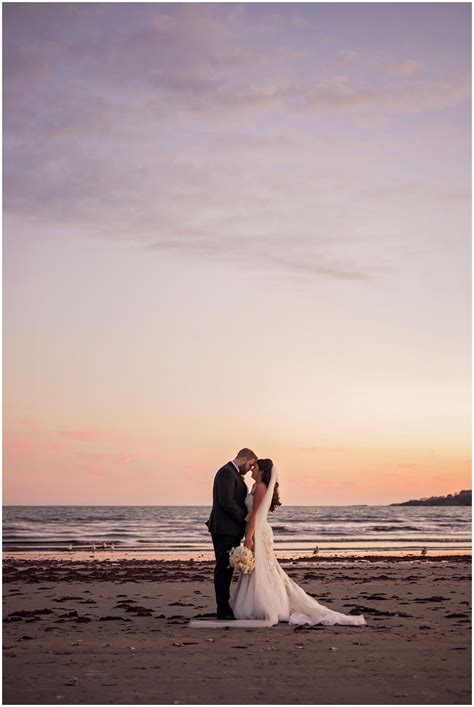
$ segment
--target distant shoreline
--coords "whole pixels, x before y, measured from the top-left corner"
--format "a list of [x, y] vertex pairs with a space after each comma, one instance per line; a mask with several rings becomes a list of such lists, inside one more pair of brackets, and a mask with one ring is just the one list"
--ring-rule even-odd
[[423, 506], [468, 507], [472, 506], [472, 495], [471, 490], [463, 490], [456, 494], [449, 494], [446, 496], [435, 496], [415, 500], [411, 499], [411, 500], [399, 503], [393, 503], [389, 506]]

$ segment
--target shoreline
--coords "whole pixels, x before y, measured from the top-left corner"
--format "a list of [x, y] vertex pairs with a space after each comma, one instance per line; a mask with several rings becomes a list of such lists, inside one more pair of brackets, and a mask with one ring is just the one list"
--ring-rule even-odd
[[[94, 553], [90, 550], [71, 550], [65, 549], [61, 552], [51, 551], [43, 552], [33, 551], [2, 551], [2, 560], [19, 560], [35, 562], [55, 560], [65, 562], [129, 561], [205, 562], [214, 562], [214, 554], [212, 550], [200, 553], [179, 551], [161, 552], [112, 550], [99, 548]], [[317, 555], [306, 550], [297, 552], [289, 550], [275, 553], [279, 562], [332, 562], [347, 561], [351, 562], [385, 560], [389, 561], [446, 560], [453, 558], [460, 558], [473, 559], [471, 550], [446, 548], [435, 550], [429, 549], [426, 555], [421, 555], [420, 551], [414, 552], [402, 550], [396, 552], [379, 550], [367, 551], [355, 553], [349, 550], [345, 551], [331, 552], [321, 550]]]
[[[178, 579], [182, 581], [205, 581], [212, 585], [215, 560], [176, 559], [116, 558], [47, 558], [34, 559], [22, 558], [3, 558], [3, 583], [23, 581], [26, 576], [28, 583], [55, 582], [89, 582], [98, 580], [102, 582], [122, 582], [126, 581], [139, 582], [149, 580], [164, 582]], [[392, 557], [368, 555], [364, 557], [338, 557], [324, 558], [317, 556], [309, 556], [279, 560], [281, 567], [290, 574], [305, 572], [309, 577], [312, 572], [318, 572], [318, 576], [324, 577], [323, 573], [339, 568], [357, 572], [361, 570], [370, 573], [372, 569], [396, 569], [413, 571], [416, 567], [428, 571], [449, 567], [453, 568], [471, 566], [472, 560], [471, 555], [449, 555], [434, 557], [390, 556]], [[237, 580], [239, 573], [234, 571], [233, 582]]]

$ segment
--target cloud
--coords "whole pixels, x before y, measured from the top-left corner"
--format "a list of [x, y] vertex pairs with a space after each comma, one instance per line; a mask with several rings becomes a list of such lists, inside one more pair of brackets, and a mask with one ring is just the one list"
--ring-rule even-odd
[[355, 62], [360, 56], [359, 52], [352, 50], [339, 50], [336, 55], [336, 59], [341, 62], [351, 64]]
[[283, 269], [291, 271], [292, 276], [298, 276], [299, 281], [300, 279], [312, 280], [321, 278], [326, 278], [347, 281], [354, 281], [368, 284], [374, 281], [375, 273], [355, 266], [348, 262], [340, 261], [333, 264], [322, 259], [318, 262], [315, 258], [312, 259], [307, 257], [299, 261], [292, 260], [288, 257], [278, 259], [270, 255], [270, 260], [281, 265]]
[[[301, 16], [296, 15], [290, 18], [290, 25], [298, 29], [315, 28], [315, 23], [306, 18]], [[287, 21], [285, 17], [283, 20], [284, 26]]]
[[403, 114], [418, 113], [424, 111], [439, 110], [456, 105], [463, 101], [468, 100], [471, 94], [471, 78], [467, 72], [460, 76], [447, 81], [429, 81], [414, 83], [407, 85], [392, 85], [375, 88], [357, 87], [344, 78], [336, 77], [321, 81], [311, 88], [298, 105], [300, 110], [309, 110], [315, 113], [331, 113], [361, 111], [371, 111], [392, 114], [399, 113]]
[[309, 482], [304, 485], [310, 487], [317, 483], [318, 488], [327, 491], [334, 489], [344, 489], [347, 487], [355, 487], [359, 486], [360, 482], [349, 480], [343, 480], [339, 481], [334, 479], [328, 479], [324, 477], [318, 477], [315, 475], [311, 475], [305, 474], [300, 478], [305, 479]]
[[98, 427], [90, 426], [88, 427], [81, 427], [57, 430], [57, 433], [63, 437], [81, 442], [123, 442], [125, 438], [122, 434], [117, 434], [114, 432], [103, 427]]
[[[280, 246], [283, 254], [279, 257], [269, 255], [266, 248], [259, 244], [259, 239], [249, 240], [238, 238], [221, 237], [205, 239], [180, 238], [157, 241], [145, 245], [144, 249], [153, 251], [168, 250], [209, 258], [220, 258], [232, 255], [234, 263], [238, 262], [239, 256], [242, 262], [251, 263], [254, 268], [272, 269], [281, 276], [287, 276], [300, 282], [308, 282], [323, 278], [347, 281], [354, 281], [368, 284], [374, 281], [374, 272], [364, 270], [348, 262], [329, 263], [323, 256], [319, 260], [315, 257], [308, 259], [308, 253], [302, 254], [299, 260], [286, 254], [284, 245]], [[274, 244], [272, 250], [276, 250]]]
[[133, 456], [127, 452], [90, 452], [78, 451], [73, 454], [81, 459], [90, 460], [98, 462], [111, 462], [122, 465], [129, 465], [133, 460]]
[[[344, 73], [347, 64], [363, 65], [359, 53], [350, 47], [330, 52], [343, 65], [332, 75], [311, 44], [299, 41], [318, 29], [302, 12], [268, 12], [257, 15], [247, 5], [71, 3], [65, 7], [19, 3], [6, 9], [4, 127], [4, 212], [21, 222], [63, 229], [67, 237], [83, 236], [120, 241], [157, 252], [167, 250], [198, 257], [226, 258], [231, 253], [237, 262], [251, 261], [306, 284], [317, 278], [364, 284], [374, 283], [381, 271], [367, 256], [365, 233], [369, 214], [375, 253], [394, 219], [381, 215], [372, 184], [363, 185], [358, 164], [377, 151], [373, 137], [358, 138], [359, 126], [367, 119], [371, 134], [380, 117], [438, 110], [466, 102], [471, 90], [467, 73], [444, 79], [420, 80], [413, 58], [400, 63], [401, 73], [388, 77], [385, 67], [372, 67], [373, 75]], [[340, 140], [329, 124], [320, 131], [317, 118], [362, 114], [353, 137]], [[407, 242], [413, 236], [411, 223], [405, 223], [403, 237]], [[388, 144], [383, 131], [380, 143]]]
[[35, 83], [48, 82], [52, 81], [54, 74], [49, 64], [44, 61], [39, 60], [33, 53], [17, 46], [12, 46], [8, 53], [8, 70], [5, 74], [4, 81], [4, 88], [8, 91], [21, 91], [23, 88], [28, 87]]
[[299, 447], [298, 446], [298, 450], [304, 452], [320, 452], [325, 453], [348, 454], [353, 452], [350, 448], [339, 445], [336, 446], [316, 445], [315, 446]]
[[43, 425], [41, 420], [37, 418], [24, 418], [17, 421], [19, 425], [21, 425], [35, 431], [41, 429]]
[[33, 455], [39, 452], [44, 451], [62, 452], [67, 450], [67, 445], [53, 441], [43, 440], [36, 440], [20, 438], [5, 439], [4, 447], [5, 451], [29, 455]]
[[413, 76], [423, 70], [425, 63], [415, 60], [410, 59], [405, 61], [397, 66], [390, 69], [390, 73], [395, 75], [404, 76]]

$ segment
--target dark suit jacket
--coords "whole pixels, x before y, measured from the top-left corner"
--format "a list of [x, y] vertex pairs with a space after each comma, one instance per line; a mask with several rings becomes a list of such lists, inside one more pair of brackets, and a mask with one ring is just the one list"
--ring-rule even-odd
[[245, 481], [232, 462], [228, 463], [219, 469], [215, 477], [213, 487], [213, 504], [210, 516], [206, 524], [210, 533], [221, 533], [236, 536], [239, 540], [245, 535], [245, 519], [248, 513], [245, 502], [248, 491]]

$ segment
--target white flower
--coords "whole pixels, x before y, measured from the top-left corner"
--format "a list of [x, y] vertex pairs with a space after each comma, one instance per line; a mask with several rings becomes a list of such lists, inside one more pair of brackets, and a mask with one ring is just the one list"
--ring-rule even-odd
[[232, 548], [229, 552], [229, 558], [230, 566], [241, 571], [242, 573], [247, 574], [251, 573], [255, 567], [255, 557], [252, 551], [243, 545]]

